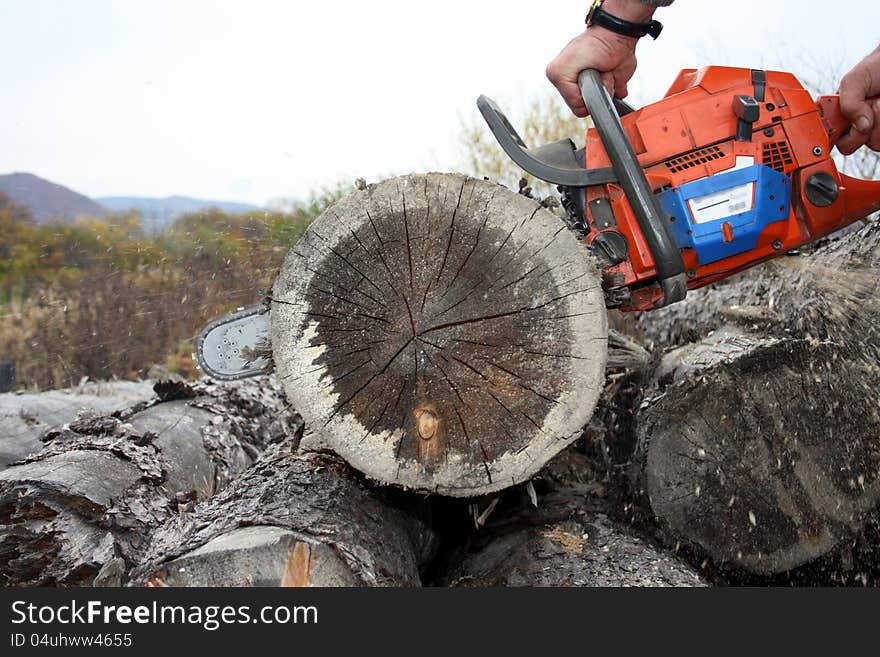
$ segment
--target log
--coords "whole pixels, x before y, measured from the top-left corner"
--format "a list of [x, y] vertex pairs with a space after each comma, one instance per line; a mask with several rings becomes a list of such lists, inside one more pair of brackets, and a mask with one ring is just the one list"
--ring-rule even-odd
[[536, 500], [536, 509], [527, 500], [503, 517], [487, 525], [485, 537], [475, 543], [449, 571], [447, 584], [453, 586], [478, 587], [517, 586], [583, 586], [587, 587], [654, 586], [704, 586], [708, 583], [695, 569], [675, 554], [653, 543], [634, 528], [614, 518], [610, 504], [595, 496], [596, 487], [589, 484], [570, 483]]
[[435, 536], [419, 512], [420, 501], [409, 499], [399, 508], [383, 494], [366, 485], [362, 477], [336, 456], [311, 452], [292, 454], [288, 445], [277, 445], [225, 490], [186, 513], [170, 519], [151, 536], [151, 549], [134, 575], [140, 583], [165, 586], [419, 586], [419, 567], [428, 561], [436, 545]]
[[0, 582], [4, 585], [86, 585], [95, 581], [122, 582], [126, 571], [138, 562], [149, 543], [150, 530], [183, 507], [213, 494], [249, 465], [265, 446], [295, 433], [297, 422], [276, 383], [265, 377], [231, 385], [157, 383], [155, 398], [111, 415], [89, 412], [58, 429], [44, 433], [42, 451], [0, 472]]
[[153, 384], [148, 382], [113, 381], [109, 382], [88, 382], [73, 388], [35, 393], [14, 393], [0, 394], [0, 471], [8, 465], [42, 449], [41, 435], [50, 429], [72, 421], [81, 411], [86, 410], [102, 413], [111, 413], [147, 400], [154, 397]]
[[495, 184], [454, 174], [408, 175], [363, 188], [318, 217], [286, 259], [272, 293], [271, 336], [275, 368], [289, 398], [321, 441], [313, 446], [331, 449], [374, 480], [449, 496], [471, 496], [498, 490], [527, 479], [552, 457], [578, 437], [590, 417], [602, 386], [607, 346], [607, 320], [599, 275], [586, 249], [558, 218], [535, 202]]
[[689, 541], [718, 562], [731, 563], [756, 573], [779, 573], [813, 561], [853, 542], [880, 503], [880, 326], [877, 303], [880, 278], [880, 227], [873, 225], [827, 244], [812, 254], [786, 258], [726, 284], [694, 294], [686, 304], [644, 317], [644, 329], [661, 345], [686, 342], [664, 355], [637, 417], [637, 479], [671, 540]]
[[654, 511], [673, 534], [697, 543], [719, 562], [730, 561], [758, 573], [780, 573], [815, 559], [856, 536], [880, 498], [880, 419], [875, 392], [862, 389], [866, 381], [876, 380], [876, 363], [851, 358], [838, 345], [746, 334], [729, 327], [696, 344], [673, 351], [665, 357], [658, 376], [669, 383], [645, 404], [639, 415], [639, 436], [645, 456], [645, 486]]
[[785, 335], [838, 343], [863, 352], [866, 357], [878, 352], [880, 325], [876, 320], [880, 307], [877, 294], [880, 286], [880, 224], [872, 223], [859, 230], [825, 242], [814, 251], [777, 259], [721, 283], [691, 293], [685, 302], [643, 314], [639, 323], [646, 339], [661, 348], [669, 348], [697, 341], [725, 324], [732, 323], [762, 334]]

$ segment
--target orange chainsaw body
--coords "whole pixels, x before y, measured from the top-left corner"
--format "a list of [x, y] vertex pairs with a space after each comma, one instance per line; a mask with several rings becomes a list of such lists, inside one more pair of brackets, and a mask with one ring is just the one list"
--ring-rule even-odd
[[[880, 182], [858, 180], [840, 173], [831, 155], [832, 147], [849, 126], [840, 113], [837, 96], [823, 96], [817, 102], [792, 74], [713, 66], [681, 71], [664, 99], [621, 117], [622, 126], [656, 197], [663, 198], [664, 215], [677, 237], [686, 271], [688, 289], [696, 289], [821, 238], [880, 209]], [[613, 287], [628, 291], [619, 307], [623, 310], [647, 310], [663, 303], [654, 261], [625, 194], [618, 184], [610, 183], [586, 188], [587, 242], [592, 245], [604, 233], [615, 232], [625, 239], [626, 258], [604, 269]], [[611, 165], [595, 128], [586, 133], [585, 168], [597, 169]], [[739, 95], [758, 103], [757, 119], [746, 126], [733, 109]], [[707, 188], [708, 183], [725, 175], [740, 182], [728, 190]], [[745, 209], [753, 211], [745, 223], [737, 211]], [[746, 169], [755, 170], [755, 180], [749, 181]], [[773, 179], [766, 186], [760, 181], [768, 177]]]

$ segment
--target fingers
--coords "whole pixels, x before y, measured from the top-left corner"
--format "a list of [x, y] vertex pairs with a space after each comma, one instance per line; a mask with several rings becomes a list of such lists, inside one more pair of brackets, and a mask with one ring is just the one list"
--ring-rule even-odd
[[871, 80], [870, 75], [865, 69], [857, 66], [842, 79], [839, 92], [841, 111], [846, 118], [852, 123], [854, 129], [863, 135], [868, 135], [873, 127], [873, 112], [871, 106], [867, 101], [870, 96], [869, 92]]
[[634, 41], [606, 36], [602, 36], [588, 30], [572, 40], [547, 67], [546, 74], [574, 114], [582, 118], [587, 116], [587, 110], [584, 104], [578, 81], [578, 74], [585, 69], [595, 69], [603, 73], [602, 80], [610, 94], [623, 98], [628, 92], [627, 83], [635, 72], [636, 62], [634, 51]]
[[836, 146], [840, 153], [844, 155], [850, 155], [867, 143], [868, 136], [861, 133], [854, 129], [850, 129], [837, 143]]
[[613, 70], [606, 72], [602, 73], [601, 80], [608, 93], [613, 97], [615, 93], [616, 82], [616, 78]]
[[637, 62], [634, 52], [627, 59], [623, 61], [621, 65], [613, 71], [615, 84], [614, 85], [613, 95], [622, 99], [627, 97], [628, 93], [628, 82], [634, 75], [637, 66]]
[[584, 103], [577, 80], [572, 78], [568, 72], [560, 66], [556, 59], [547, 66], [546, 75], [551, 82], [558, 90], [564, 101], [575, 115], [580, 118], [587, 117], [587, 110]]
[[873, 150], [880, 151], [880, 98], [874, 98], [869, 100], [873, 113], [873, 126], [869, 136], [868, 137], [867, 146]]
[[875, 97], [866, 99], [863, 104], [868, 108], [864, 110], [858, 109], [870, 118], [871, 128], [866, 132], [860, 131], [854, 122], [852, 127], [837, 143], [838, 150], [845, 155], [851, 154], [866, 144], [871, 150], [880, 151], [880, 98]]
[[852, 123], [852, 129], [836, 144], [841, 153], [850, 154], [865, 144], [875, 150], [880, 149], [880, 103], [876, 97], [880, 92], [880, 48], [860, 62], [841, 79], [839, 92], [841, 112]]

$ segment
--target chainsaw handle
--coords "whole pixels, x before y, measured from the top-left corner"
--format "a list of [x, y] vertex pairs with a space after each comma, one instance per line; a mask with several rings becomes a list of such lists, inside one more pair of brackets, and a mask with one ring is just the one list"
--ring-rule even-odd
[[629, 202], [653, 258], [664, 296], [663, 306], [685, 299], [687, 290], [685, 268], [680, 251], [657, 204], [650, 186], [626, 135], [612, 101], [601, 79], [601, 74], [592, 68], [579, 73], [579, 83], [584, 101], [607, 153], [619, 183]]
[[849, 132], [851, 125], [850, 121], [844, 117], [841, 111], [839, 95], [825, 95], [819, 97], [816, 103], [820, 113], [824, 125], [828, 134], [831, 148], [833, 148], [840, 139]]

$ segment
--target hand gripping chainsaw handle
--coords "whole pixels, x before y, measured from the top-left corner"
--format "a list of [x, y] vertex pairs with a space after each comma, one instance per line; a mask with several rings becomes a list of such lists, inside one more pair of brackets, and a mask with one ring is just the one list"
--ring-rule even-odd
[[653, 257], [664, 296], [662, 306], [684, 299], [687, 290], [684, 265], [678, 248], [667, 225], [663, 220], [645, 176], [625, 135], [619, 116], [634, 111], [620, 100], [611, 100], [601, 82], [600, 74], [594, 70], [585, 70], [580, 75], [581, 92], [613, 167], [589, 170], [585, 168], [583, 150], [577, 151], [570, 138], [535, 148], [528, 147], [496, 104], [485, 96], [480, 96], [476, 104], [492, 132], [507, 155], [524, 170], [541, 180], [560, 185], [577, 188], [614, 183], [620, 185], [631, 205], [635, 216]]
[[663, 306], [685, 299], [687, 290], [685, 268], [679, 249], [657, 205], [650, 186], [625, 133], [611, 98], [602, 82], [600, 73], [592, 68], [579, 73], [579, 83], [584, 101], [611, 162], [615, 175], [631, 206], [641, 231], [650, 249], [664, 294]]
[[[866, 217], [880, 209], [880, 180], [865, 180], [851, 177], [840, 172], [840, 187], [841, 195], [844, 205], [841, 225], [847, 225], [852, 222]], [[848, 119], [844, 117], [841, 111], [839, 97], [835, 95], [827, 95], [818, 97], [817, 104], [824, 124], [829, 136], [829, 145], [833, 148], [842, 137], [847, 134], [852, 127]]]

